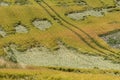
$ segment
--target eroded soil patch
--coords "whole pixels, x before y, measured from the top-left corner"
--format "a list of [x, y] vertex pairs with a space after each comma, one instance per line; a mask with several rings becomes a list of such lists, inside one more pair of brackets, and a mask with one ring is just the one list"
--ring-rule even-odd
[[[93, 68], [108, 69], [113, 69], [120, 70], [120, 64], [115, 64], [108, 60], [104, 60], [104, 58], [102, 57], [96, 56], [84, 55], [79, 53], [74, 50], [68, 49], [64, 46], [60, 46], [60, 49], [57, 50], [52, 52], [48, 49], [44, 47], [37, 47], [26, 50], [28, 51], [21, 52], [17, 50], [16, 50], [15, 46], [11, 46], [12, 54], [13, 52], [15, 56], [18, 63], [22, 63], [27, 65], [42, 66], [55, 66], [64, 67], [79, 68]], [[7, 52], [7, 54], [11, 54], [10, 50], [6, 50]]]
[[5, 37], [6, 35], [6, 33], [0, 25], [0, 36]]
[[100, 17], [104, 16], [105, 10], [99, 10], [101, 11], [97, 10], [86, 10], [88, 11], [75, 12], [68, 14], [67, 16], [72, 19], [77, 20], [82, 20], [86, 18], [87, 16], [91, 16]]
[[44, 20], [38, 19], [37, 19], [33, 21], [33, 25], [37, 28], [41, 30], [45, 30], [51, 27], [52, 25], [52, 24], [49, 20], [45, 19]]
[[120, 0], [116, 0], [116, 3], [119, 7], [120, 5]]
[[19, 25], [15, 26], [15, 29], [17, 33], [27, 33], [28, 31], [26, 27], [22, 25]]
[[[116, 6], [109, 6], [105, 8], [106, 7], [102, 8], [99, 8], [87, 10], [81, 11], [73, 11], [65, 14], [66, 16], [74, 20], [83, 20], [87, 17], [90, 16], [99, 17], [103, 17], [106, 13], [111, 12], [118, 8], [119, 9], [120, 5], [120, 0], [119, 0], [117, 1], [116, 2]], [[119, 11], [119, 10], [115, 10], [118, 11]]]
[[10, 4], [10, 3], [2, 1], [0, 1], [0, 6], [9, 6]]
[[115, 48], [119, 48], [120, 50], [120, 30], [116, 30], [116, 31], [111, 32], [107, 34], [101, 36], [101, 38], [107, 42], [111, 47]]

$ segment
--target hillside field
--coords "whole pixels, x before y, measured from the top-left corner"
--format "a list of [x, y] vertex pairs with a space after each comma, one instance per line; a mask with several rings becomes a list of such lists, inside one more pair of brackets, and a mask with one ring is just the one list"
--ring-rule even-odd
[[[120, 0], [0, 0], [0, 80], [58, 80], [119, 80], [120, 78], [120, 20]], [[73, 71], [69, 71], [69, 68], [80, 69], [85, 69], [84, 73]], [[33, 66], [31, 67], [38, 66], [36, 67], [44, 66], [41, 68], [29, 69], [25, 66]], [[56, 70], [56, 67], [66, 68], [67, 66], [68, 71], [63, 70], [59, 69]], [[55, 70], [48, 69], [48, 67], [55, 68]], [[101, 71], [106, 72], [106, 73], [102, 73]], [[20, 69], [24, 67], [23, 64], [25, 69]], [[89, 71], [86, 73], [87, 69]], [[93, 74], [91, 71], [93, 70]], [[94, 72], [95, 68], [95, 74]]]

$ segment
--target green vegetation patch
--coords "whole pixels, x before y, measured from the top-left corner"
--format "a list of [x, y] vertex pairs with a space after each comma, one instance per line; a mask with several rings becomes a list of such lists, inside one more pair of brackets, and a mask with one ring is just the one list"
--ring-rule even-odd
[[15, 0], [15, 4], [24, 5], [29, 3], [29, 0]]

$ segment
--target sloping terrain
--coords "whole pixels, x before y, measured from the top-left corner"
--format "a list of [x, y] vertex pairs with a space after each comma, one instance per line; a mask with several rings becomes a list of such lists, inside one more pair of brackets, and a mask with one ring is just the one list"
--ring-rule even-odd
[[110, 70], [113, 69], [119, 71], [120, 69], [120, 38], [119, 40], [120, 34], [120, 0], [0, 0], [0, 56], [0, 63], [1, 63], [0, 67], [5, 67], [9, 66], [10, 68], [9, 64], [13, 64], [12, 67], [16, 64], [21, 64], [31, 66], [38, 66], [63, 67], [78, 68], [93, 69], [97, 68], [98, 69]]
[[[26, 69], [22, 70], [22, 69], [19, 70], [15, 69], [17, 70], [13, 69], [6, 69], [0, 70], [0, 79], [3, 80], [76, 80], [74, 79], [79, 80], [119, 80], [120, 77], [118, 76], [113, 75], [109, 74], [102, 74], [94, 72], [89, 74], [85, 74], [88, 72], [86, 70], [86, 73], [81, 73], [83, 74], [79, 73], [69, 72], [71, 73], [67, 72], [57, 71], [44, 68], [40, 68], [36, 70]], [[89, 73], [89, 70], [88, 71]]]

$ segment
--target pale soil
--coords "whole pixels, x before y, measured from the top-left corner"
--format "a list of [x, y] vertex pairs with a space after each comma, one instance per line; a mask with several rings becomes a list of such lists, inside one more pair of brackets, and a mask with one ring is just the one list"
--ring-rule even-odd
[[117, 0], [117, 5], [120, 6], [120, 0], [118, 2]]
[[103, 10], [88, 10], [81, 12], [77, 12], [68, 14], [67, 16], [72, 19], [77, 20], [82, 20], [89, 16], [102, 17], [105, 15], [103, 14], [107, 12], [106, 9], [101, 9]]
[[5, 2], [0, 2], [0, 6], [9, 6], [9, 3]]
[[[120, 31], [118, 32], [104, 36], [100, 37], [108, 43], [108, 44], [114, 48], [119, 48], [120, 50]], [[110, 43], [110, 41], [111, 39], [115, 41], [115, 44]]]
[[7, 36], [6, 35], [6, 33], [1, 27], [0, 25], [0, 35], [3, 37]]
[[[99, 17], [103, 17], [106, 13], [110, 12], [108, 11], [113, 9], [115, 8], [109, 8], [111, 9], [107, 8], [109, 9], [105, 8], [107, 9], [95, 10], [93, 9], [79, 12], [76, 12], [70, 13], [66, 16], [74, 20], [83, 20], [87, 17], [90, 16]], [[120, 8], [120, 1], [116, 1], [116, 8]]]
[[[67, 49], [66, 47], [62, 46], [61, 46], [59, 50], [55, 51], [52, 52], [47, 49], [48, 48], [42, 47], [41, 47], [29, 49], [27, 51], [23, 52], [17, 51], [14, 46], [11, 46], [12, 52], [14, 52], [15, 55], [18, 62], [21, 63], [28, 65], [41, 66], [56, 66], [76, 68], [92, 68], [107, 69], [113, 69], [120, 70], [120, 64], [115, 64], [108, 60], [104, 60], [104, 58], [99, 56], [95, 56], [85, 55], [79, 53], [73, 50]], [[11, 52], [5, 51], [9, 54], [11, 54]]]
[[33, 25], [37, 28], [44, 31], [45, 30], [51, 27], [52, 26], [51, 22], [50, 22], [47, 20], [35, 20], [34, 22], [33, 20]]
[[17, 25], [15, 28], [16, 32], [19, 33], [27, 33], [28, 32], [27, 28], [22, 25]]

